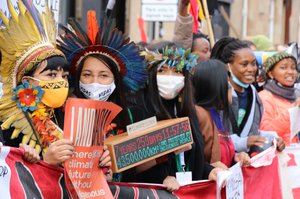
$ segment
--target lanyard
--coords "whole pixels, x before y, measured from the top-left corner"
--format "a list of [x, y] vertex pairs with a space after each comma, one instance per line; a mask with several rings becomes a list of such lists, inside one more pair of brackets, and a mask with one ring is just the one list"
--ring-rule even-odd
[[177, 155], [176, 156], [176, 162], [177, 170], [178, 172], [182, 172], [189, 171], [189, 166], [185, 164], [184, 156], [184, 152], [181, 153]]

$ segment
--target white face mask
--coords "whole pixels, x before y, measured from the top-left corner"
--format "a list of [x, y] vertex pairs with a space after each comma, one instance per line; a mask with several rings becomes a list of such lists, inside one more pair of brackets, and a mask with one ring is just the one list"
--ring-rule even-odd
[[79, 82], [79, 88], [80, 90], [88, 100], [89, 99], [104, 101], [108, 101], [107, 100], [111, 94], [112, 94], [116, 87], [114, 82], [110, 83], [112, 84], [106, 85], [97, 83], [85, 84], [81, 82]]
[[183, 89], [184, 85], [184, 78], [186, 77], [180, 76], [161, 75], [157, 75], [157, 82], [159, 93], [161, 97], [167, 100], [174, 99], [180, 92]]

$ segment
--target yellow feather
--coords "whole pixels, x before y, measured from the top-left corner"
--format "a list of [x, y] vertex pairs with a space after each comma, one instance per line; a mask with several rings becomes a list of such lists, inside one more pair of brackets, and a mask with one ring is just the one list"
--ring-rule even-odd
[[[41, 146], [37, 144], [35, 147], [35, 149], [39, 155], [40, 151], [41, 153]], [[44, 151], [45, 151], [45, 150], [44, 149]]]
[[32, 134], [33, 133], [30, 125], [27, 125], [23, 131], [21, 132], [24, 134]]
[[29, 145], [33, 147], [35, 147], [36, 143], [36, 141], [31, 139], [29, 142]]
[[18, 116], [19, 115], [15, 115], [10, 117], [5, 121], [3, 122], [1, 126], [3, 128], [1, 129], [6, 129], [10, 128], [11, 125]]
[[29, 124], [26, 118], [24, 117], [22, 118], [13, 124], [14, 127], [17, 128], [22, 129], [22, 132], [28, 125], [29, 127]]
[[0, 17], [7, 28], [9, 25], [9, 20], [3, 12], [4, 11], [0, 10]]
[[7, 0], [7, 5], [12, 18], [13, 19], [18, 22], [18, 14], [15, 9], [13, 5], [10, 0]]
[[26, 7], [24, 5], [22, 1], [18, 1], [18, 5], [20, 13], [20, 14], [24, 15], [26, 10]]
[[11, 139], [13, 139], [19, 136], [20, 132], [22, 132], [23, 129], [17, 129], [19, 130], [15, 129], [13, 132], [12, 136], [11, 134]]
[[13, 135], [18, 135], [15, 137], [18, 137], [19, 133], [20, 135], [21, 129], [19, 129], [15, 128], [13, 132]]
[[[10, 100], [9, 102], [5, 103], [1, 103], [0, 108], [0, 110], [7, 109], [17, 105], [15, 101]], [[7, 99], [3, 99], [3, 101], [6, 100], [4, 101], [9, 101]], [[1, 100], [0, 102], [2, 102]]]
[[22, 141], [23, 144], [28, 144], [29, 141], [32, 135], [33, 134], [27, 134], [23, 136]]

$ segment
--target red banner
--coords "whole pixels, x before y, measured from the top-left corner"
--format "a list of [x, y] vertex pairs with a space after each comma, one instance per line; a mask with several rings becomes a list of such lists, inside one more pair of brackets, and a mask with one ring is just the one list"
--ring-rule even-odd
[[[1, 198], [16, 198], [20, 199], [31, 198], [43, 198], [47, 199], [58, 198], [69, 198], [64, 184], [63, 173], [63, 169], [59, 167], [49, 165], [41, 161], [35, 164], [31, 164], [23, 160], [24, 151], [20, 149], [7, 147], [0, 147], [0, 188]], [[202, 181], [183, 186], [178, 190], [173, 193], [168, 192], [163, 185], [155, 185], [128, 183], [109, 183], [110, 190], [114, 198], [147, 198], [151, 199], [164, 198], [179, 198], [183, 199], [204, 198], [216, 198], [216, 183], [211, 181]], [[270, 165], [262, 166], [257, 168], [251, 167], [242, 167], [244, 191], [244, 199], [253, 198], [257, 199], [273, 198], [277, 199], [282, 198], [282, 190], [280, 186], [280, 179], [278, 170], [279, 162], [277, 156], [273, 160]], [[299, 180], [300, 172], [299, 168], [300, 156], [300, 150], [299, 148], [286, 150], [291, 158], [288, 164], [288, 172], [286, 172], [293, 189], [294, 199], [299, 198], [299, 189], [300, 191]], [[225, 190], [223, 187], [222, 192], [222, 198], [226, 198]]]
[[59, 167], [50, 165], [45, 163], [42, 160], [35, 164], [28, 163], [27, 161], [23, 160], [24, 152], [22, 149], [6, 147], [0, 147], [0, 197], [5, 199], [14, 198], [20, 199], [31, 198], [42, 198], [46, 199], [61, 198], [68, 198], [68, 194], [64, 185], [63, 173], [63, 169]]

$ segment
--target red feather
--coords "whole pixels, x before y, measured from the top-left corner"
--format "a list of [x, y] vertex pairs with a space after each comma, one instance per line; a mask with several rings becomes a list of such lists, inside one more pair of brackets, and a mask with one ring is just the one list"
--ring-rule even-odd
[[95, 44], [95, 40], [99, 30], [98, 27], [98, 25], [96, 17], [96, 12], [93, 10], [89, 10], [87, 13], [87, 24], [88, 36], [89, 38], [92, 42], [92, 44]]

